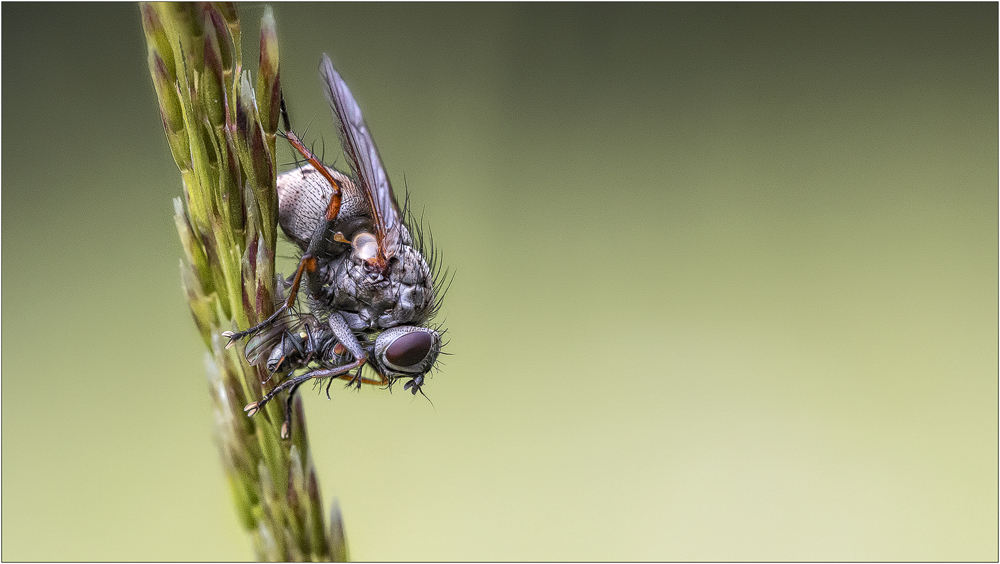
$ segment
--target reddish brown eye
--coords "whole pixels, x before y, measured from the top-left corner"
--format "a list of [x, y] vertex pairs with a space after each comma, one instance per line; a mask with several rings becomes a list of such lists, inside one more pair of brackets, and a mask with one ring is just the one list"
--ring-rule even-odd
[[385, 358], [394, 365], [401, 367], [409, 367], [414, 366], [422, 362], [427, 356], [433, 343], [433, 338], [429, 333], [420, 331], [414, 331], [403, 335], [396, 339], [385, 351]]

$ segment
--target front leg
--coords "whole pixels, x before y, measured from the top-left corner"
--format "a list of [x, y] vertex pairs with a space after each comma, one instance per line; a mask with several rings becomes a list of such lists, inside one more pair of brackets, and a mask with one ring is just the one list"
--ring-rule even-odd
[[[366, 379], [361, 378], [361, 368], [367, 360], [367, 355], [361, 345], [356, 336], [350, 328], [344, 316], [339, 312], [333, 312], [330, 316], [328, 322], [339, 343], [357, 360], [362, 362], [354, 376], [352, 376], [348, 386], [356, 385], [359, 389], [361, 384]], [[349, 375], [346, 374], [340, 378], [344, 378]]]
[[244, 409], [248, 417], [252, 417], [279, 393], [285, 390], [289, 390], [286, 406], [285, 420], [281, 428], [281, 436], [284, 440], [291, 436], [291, 413], [293, 398], [300, 385], [311, 379], [336, 378], [348, 377], [348, 373], [355, 368], [360, 368], [364, 361], [356, 361], [347, 364], [327, 369], [319, 369], [293, 377], [283, 382], [265, 395], [261, 400], [248, 404]]
[[[248, 416], [252, 417], [269, 402], [282, 391], [288, 390], [285, 420], [281, 429], [282, 439], [290, 438], [291, 413], [293, 398], [301, 384], [312, 379], [342, 379], [349, 380], [348, 386], [365, 384], [384, 385], [390, 382], [387, 378], [376, 371], [378, 379], [365, 378], [361, 376], [361, 369], [368, 359], [364, 350], [342, 315], [335, 311], [330, 316], [328, 322], [343, 351], [351, 353], [355, 360], [341, 365], [311, 371], [289, 378], [264, 395], [261, 400], [248, 404], [244, 409]], [[357, 372], [353, 376], [349, 373], [356, 368]]]
[[328, 323], [335, 337], [354, 358], [360, 360], [367, 360], [367, 356], [359, 341], [347, 323], [344, 317], [340, 312], [335, 311], [329, 315]]
[[352, 383], [357, 377], [351, 377], [348, 372], [356, 368], [360, 368], [367, 360], [367, 356], [356, 337], [349, 327], [341, 314], [335, 311], [330, 316], [328, 322], [335, 336], [341, 345], [354, 357], [355, 361], [328, 369], [313, 370], [287, 380], [283, 382], [268, 393], [259, 401], [247, 405], [244, 409], [251, 417], [278, 393], [290, 388], [289, 396], [293, 395], [298, 386], [305, 381], [310, 379], [331, 377], [336, 378], [352, 378]]

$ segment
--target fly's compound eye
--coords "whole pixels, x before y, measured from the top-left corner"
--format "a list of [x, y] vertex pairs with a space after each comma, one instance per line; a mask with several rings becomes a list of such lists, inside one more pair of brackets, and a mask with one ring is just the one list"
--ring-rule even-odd
[[423, 374], [431, 369], [440, 351], [440, 336], [436, 331], [423, 327], [401, 326], [385, 330], [376, 340], [376, 354], [381, 363], [391, 370], [405, 374]]
[[432, 337], [428, 334], [423, 332], [412, 332], [399, 337], [385, 350], [385, 357], [388, 362], [397, 366], [415, 366], [420, 364], [430, 351], [433, 341]]

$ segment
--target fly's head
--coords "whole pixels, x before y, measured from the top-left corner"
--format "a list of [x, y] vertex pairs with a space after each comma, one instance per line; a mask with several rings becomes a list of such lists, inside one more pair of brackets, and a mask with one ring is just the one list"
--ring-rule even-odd
[[434, 367], [442, 347], [441, 334], [435, 329], [417, 326], [397, 326], [384, 331], [376, 337], [372, 358], [380, 372], [391, 379], [410, 378], [403, 388], [414, 394], [421, 392], [426, 376]]

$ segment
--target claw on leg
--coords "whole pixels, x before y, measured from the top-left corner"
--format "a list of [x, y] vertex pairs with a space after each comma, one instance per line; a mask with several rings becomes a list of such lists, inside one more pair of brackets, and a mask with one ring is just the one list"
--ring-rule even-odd
[[357, 372], [351, 377], [345, 387], [348, 388], [355, 388], [359, 390], [361, 389], [361, 369], [359, 368]]
[[260, 407], [260, 402], [253, 402], [245, 406], [244, 410], [247, 414], [248, 417], [253, 417], [258, 411]]
[[229, 339], [229, 340], [225, 346], [225, 349], [230, 349], [235, 343], [239, 338], [235, 332], [231, 331], [225, 331], [220, 335], [223, 337]]

